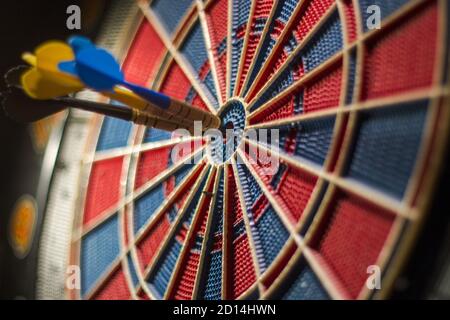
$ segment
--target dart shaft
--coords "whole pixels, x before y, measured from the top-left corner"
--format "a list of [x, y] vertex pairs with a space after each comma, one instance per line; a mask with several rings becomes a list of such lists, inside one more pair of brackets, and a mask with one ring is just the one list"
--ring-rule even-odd
[[170, 99], [171, 103], [165, 110], [160, 107], [150, 103], [128, 90], [117, 86], [114, 92], [106, 92], [104, 94], [114, 100], [119, 101], [131, 107], [153, 115], [159, 118], [168, 120], [174, 122], [181, 123], [185, 126], [192, 125], [194, 121], [201, 121], [204, 130], [211, 128], [218, 128], [220, 124], [220, 119], [216, 116], [206, 111], [199, 109], [188, 104], [174, 99]]
[[65, 104], [69, 107], [80, 109], [87, 111], [98, 113], [127, 121], [132, 121], [133, 115], [131, 109], [117, 106], [105, 103], [101, 103], [87, 100], [83, 100], [75, 98], [71, 98], [64, 97], [60, 98], [53, 99], [60, 102]]
[[194, 107], [184, 102], [175, 99], [171, 99], [171, 102], [168, 110], [176, 116], [180, 118], [189, 119], [193, 121], [201, 121], [204, 128], [218, 128], [220, 125], [220, 119], [216, 116], [202, 110]]
[[73, 98], [60, 98], [54, 100], [67, 104], [67, 106], [80, 109], [87, 111], [94, 112], [128, 121], [131, 121], [137, 124], [164, 130], [169, 131], [173, 131], [179, 129], [185, 129], [192, 133], [193, 133], [193, 123], [189, 122], [186, 124], [159, 118], [145, 112], [139, 111], [141, 110], [127, 108], [105, 103], [101, 103]]
[[218, 117], [195, 107], [187, 103], [170, 97], [164, 94], [124, 81], [123, 85], [137, 95], [145, 100], [150, 104], [158, 107], [161, 109], [166, 110], [175, 117], [195, 121], [201, 121], [204, 127], [209, 128], [218, 128], [220, 124], [220, 121]]
[[181, 123], [174, 122], [172, 121], [151, 116], [147, 114], [136, 109], [133, 109], [133, 113], [131, 121], [139, 125], [143, 125], [147, 127], [151, 127], [168, 131], [174, 131], [180, 129], [185, 129], [190, 132], [188, 133], [195, 134], [193, 125], [186, 126]]
[[179, 123], [181, 123], [186, 126], [192, 125], [192, 121], [174, 116], [174, 115], [167, 112], [158, 107], [151, 104], [136, 95], [130, 91], [118, 88], [113, 92], [104, 92], [103, 94], [108, 97], [114, 100], [119, 101], [126, 105], [127, 105], [136, 110], [150, 114], [160, 118]]

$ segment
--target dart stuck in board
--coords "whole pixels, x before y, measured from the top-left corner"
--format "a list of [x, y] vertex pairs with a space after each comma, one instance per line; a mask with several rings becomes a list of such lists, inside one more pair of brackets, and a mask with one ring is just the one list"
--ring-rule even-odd
[[191, 122], [187, 121], [179, 122], [163, 119], [153, 116], [149, 113], [144, 113], [137, 109], [109, 103], [102, 103], [65, 96], [48, 99], [34, 99], [28, 96], [24, 91], [20, 83], [20, 79], [21, 75], [28, 71], [30, 67], [24, 66], [18, 66], [8, 71], [5, 75], [5, 80], [8, 90], [0, 93], [0, 100], [3, 106], [5, 113], [12, 119], [18, 122], [24, 123], [37, 121], [57, 113], [69, 107], [97, 113], [142, 125], [168, 131], [174, 131], [178, 129], [186, 129], [192, 134], [196, 133]]
[[[58, 109], [54, 106], [63, 103], [68, 107], [74, 107], [105, 114], [105, 111], [116, 115], [128, 113], [127, 118], [135, 123], [170, 131], [183, 128], [193, 132], [194, 122], [202, 121], [202, 130], [220, 127], [220, 118], [208, 112], [144, 87], [126, 81], [118, 63], [108, 51], [96, 47], [89, 39], [77, 36], [69, 39], [69, 45], [60, 41], [50, 41], [41, 45], [36, 49], [34, 54], [24, 53], [22, 58], [31, 66], [27, 68], [21, 67], [10, 69], [9, 78], [14, 78], [13, 82], [7, 78], [8, 86], [16, 88], [4, 94], [6, 103], [5, 109], [9, 109], [8, 114], [18, 114], [11, 110], [11, 100], [42, 107], [43, 103], [31, 103], [31, 99], [37, 100], [44, 100], [54, 107], [55, 112], [64, 107], [60, 105]], [[73, 98], [68, 98], [67, 95], [76, 93], [86, 88], [93, 90], [111, 99], [123, 103], [125, 107], [103, 104], [95, 104]], [[26, 100], [17, 90], [23, 91], [30, 99]], [[116, 108], [127, 109], [126, 111], [113, 112]], [[40, 110], [39, 114], [46, 114]]]

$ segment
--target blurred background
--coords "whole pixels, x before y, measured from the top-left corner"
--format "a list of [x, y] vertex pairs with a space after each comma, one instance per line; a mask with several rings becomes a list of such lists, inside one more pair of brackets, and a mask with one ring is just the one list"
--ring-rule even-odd
[[[34, 283], [19, 275], [34, 273], [35, 261], [34, 251], [32, 248], [25, 264], [19, 264], [8, 242], [8, 237], [11, 213], [18, 199], [25, 194], [36, 196], [43, 158], [43, 152], [52, 128], [59, 117], [31, 125], [17, 123], [6, 117], [2, 109], [0, 113], [0, 240], [0, 298], [30, 298], [29, 294], [34, 290]], [[35, 47], [44, 41], [51, 39], [65, 40], [70, 34], [81, 34], [94, 38], [104, 13], [108, 7], [108, 1], [102, 0], [76, 0], [40, 1], [27, 0], [23, 1], [0, 1], [0, 37], [2, 42], [0, 57], [0, 92], [6, 88], [2, 76], [12, 67], [22, 64], [21, 54], [26, 51], [33, 51]], [[66, 21], [69, 15], [65, 12], [70, 5], [78, 5], [81, 9], [81, 30], [67, 30]], [[38, 215], [36, 223], [39, 225], [42, 216]]]

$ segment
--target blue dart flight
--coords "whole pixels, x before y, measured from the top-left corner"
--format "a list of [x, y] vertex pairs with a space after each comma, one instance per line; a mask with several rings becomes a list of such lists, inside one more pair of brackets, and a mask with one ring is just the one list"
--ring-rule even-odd
[[121, 85], [129, 89], [144, 99], [164, 109], [168, 109], [171, 103], [170, 98], [162, 94], [138, 85], [126, 81], [118, 63], [112, 54], [105, 49], [96, 47], [89, 39], [79, 36], [75, 36], [70, 38], [68, 42], [75, 54], [75, 59], [71, 61], [64, 61], [59, 64], [59, 69], [64, 72], [77, 76], [83, 83], [97, 91], [112, 91], [116, 85]]

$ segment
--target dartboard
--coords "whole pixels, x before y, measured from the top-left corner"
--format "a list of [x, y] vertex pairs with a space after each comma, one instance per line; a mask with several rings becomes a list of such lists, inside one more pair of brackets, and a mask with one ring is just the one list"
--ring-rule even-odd
[[[389, 297], [393, 284], [406, 262], [426, 218], [445, 149], [449, 125], [448, 92], [449, 1], [441, 0], [146, 0], [113, 2], [96, 43], [112, 52], [120, 62], [126, 78], [219, 116], [222, 128], [237, 132], [232, 149], [227, 146], [221, 160], [205, 151], [213, 140], [185, 136], [81, 111], [72, 111], [66, 119], [52, 180], [40, 242], [37, 298], [104, 299], [368, 299]], [[98, 93], [84, 91], [78, 97], [105, 101]]]

